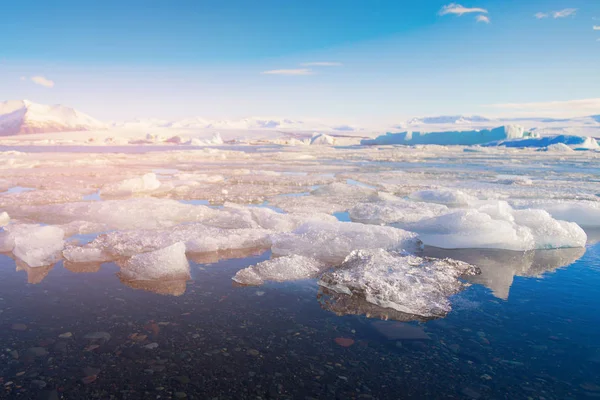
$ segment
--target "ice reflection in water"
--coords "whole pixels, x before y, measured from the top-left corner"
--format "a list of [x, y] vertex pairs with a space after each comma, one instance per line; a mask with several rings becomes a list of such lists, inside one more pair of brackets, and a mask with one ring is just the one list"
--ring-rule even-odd
[[449, 250], [426, 246], [423, 255], [438, 258], [450, 258], [467, 262], [480, 268], [481, 275], [465, 277], [468, 281], [486, 286], [491, 290], [496, 297], [506, 300], [509, 296], [509, 292], [515, 276], [528, 277], [537, 277], [573, 263], [585, 254], [586, 248], [570, 248], [521, 252], [493, 249], [457, 249]]

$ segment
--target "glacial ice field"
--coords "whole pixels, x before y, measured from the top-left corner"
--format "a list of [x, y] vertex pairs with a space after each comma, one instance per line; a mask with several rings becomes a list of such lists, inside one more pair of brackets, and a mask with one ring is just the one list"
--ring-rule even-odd
[[[598, 296], [600, 223], [600, 151], [539, 151], [535, 148], [438, 146], [267, 146], [226, 145], [201, 147], [103, 146], [78, 148], [23, 146], [16, 150], [4, 146], [0, 152], [0, 315], [7, 351], [0, 354], [0, 377], [11, 383], [6, 390], [12, 397], [29, 391], [33, 381], [54, 382], [61, 378], [75, 396], [101, 396], [104, 385], [117, 385], [132, 398], [172, 397], [184, 391], [192, 398], [223, 396], [229, 384], [238, 392], [260, 382], [255, 395], [276, 398], [337, 397], [392, 398], [398, 384], [414, 398], [445, 394], [462, 398], [490, 397], [498, 388], [514, 384], [516, 374], [528, 380], [509, 390], [517, 398], [570, 398], [596, 393], [599, 347], [588, 340], [597, 325], [587, 310]], [[243, 375], [234, 381], [213, 377], [191, 385], [184, 377], [209, 367]], [[557, 382], [551, 361], [559, 358], [572, 369], [574, 388]], [[87, 368], [84, 379], [69, 380], [67, 371], [57, 371], [56, 360]], [[131, 384], [128, 390], [110, 365], [115, 363], [114, 356], [144, 388]], [[276, 370], [287, 368], [294, 362], [303, 383], [280, 382]], [[573, 351], [586, 371], [576, 370], [559, 352]], [[398, 377], [419, 371], [419, 383], [439, 377], [430, 387]], [[526, 349], [511, 342], [519, 334]], [[578, 336], [578, 346], [561, 344]], [[208, 358], [219, 357], [217, 365]]]

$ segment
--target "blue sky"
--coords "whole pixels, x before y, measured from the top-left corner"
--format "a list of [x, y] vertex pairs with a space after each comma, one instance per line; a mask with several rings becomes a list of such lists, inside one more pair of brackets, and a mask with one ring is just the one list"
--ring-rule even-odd
[[600, 1], [526, 1], [507, 0], [461, 1], [457, 5], [447, 1], [356, 0], [286, 1], [256, 0], [102, 1], [31, 0], [5, 3], [0, 21], [0, 100], [27, 98], [35, 102], [70, 105], [103, 120], [148, 117], [172, 119], [193, 116], [232, 118], [254, 115], [326, 119], [359, 123], [381, 121], [395, 122], [411, 116], [450, 114], [520, 115], [573, 115], [600, 114], [600, 26]]

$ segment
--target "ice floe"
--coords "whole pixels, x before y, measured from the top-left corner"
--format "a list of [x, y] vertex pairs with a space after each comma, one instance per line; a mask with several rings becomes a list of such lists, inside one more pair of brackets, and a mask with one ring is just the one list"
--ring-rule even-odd
[[428, 317], [442, 317], [452, 309], [448, 297], [457, 293], [465, 287], [465, 283], [458, 279], [460, 276], [479, 273], [477, 268], [464, 262], [447, 259], [431, 259], [387, 251], [383, 249], [374, 249], [370, 250], [357, 250], [351, 253], [340, 267], [323, 275], [318, 284], [342, 294], [363, 298], [368, 302], [384, 308], [390, 308], [405, 313]]
[[33, 224], [11, 224], [0, 231], [0, 252], [11, 252], [18, 259], [24, 262], [30, 267], [39, 267], [55, 263], [61, 258], [61, 252], [64, 246], [64, 231], [58, 227], [50, 226], [44, 226]]
[[183, 243], [179, 242], [161, 249], [145, 253], [135, 255], [120, 264], [121, 268], [119, 275], [124, 279], [129, 280], [184, 280], [190, 278], [189, 263], [185, 254], [186, 248]]

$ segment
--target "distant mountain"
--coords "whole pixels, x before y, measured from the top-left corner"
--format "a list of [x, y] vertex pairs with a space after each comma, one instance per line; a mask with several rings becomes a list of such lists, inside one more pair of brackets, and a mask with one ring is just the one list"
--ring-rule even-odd
[[106, 126], [97, 120], [74, 109], [60, 105], [46, 105], [38, 104], [25, 100], [13, 100], [15, 101], [0, 102], [0, 136], [21, 135], [25, 134], [93, 130], [106, 128]]
[[417, 118], [413, 118], [406, 123], [409, 125], [414, 125], [437, 124], [456, 124], [460, 125], [478, 123], [484, 123], [492, 121], [487, 118], [480, 116], [468, 116], [456, 115], [454, 116], [438, 116]]
[[173, 121], [169, 121], [154, 119], [139, 119], [132, 121], [114, 123], [112, 126], [116, 128], [135, 129], [149, 129], [164, 128], [187, 129], [211, 129], [234, 130], [274, 130], [297, 131], [315, 131], [348, 132], [359, 131], [361, 129], [348, 125], [329, 125], [325, 123], [317, 121], [305, 121], [282, 118], [273, 118], [251, 117], [239, 119], [227, 120], [213, 120], [200, 117], [189, 118]]

